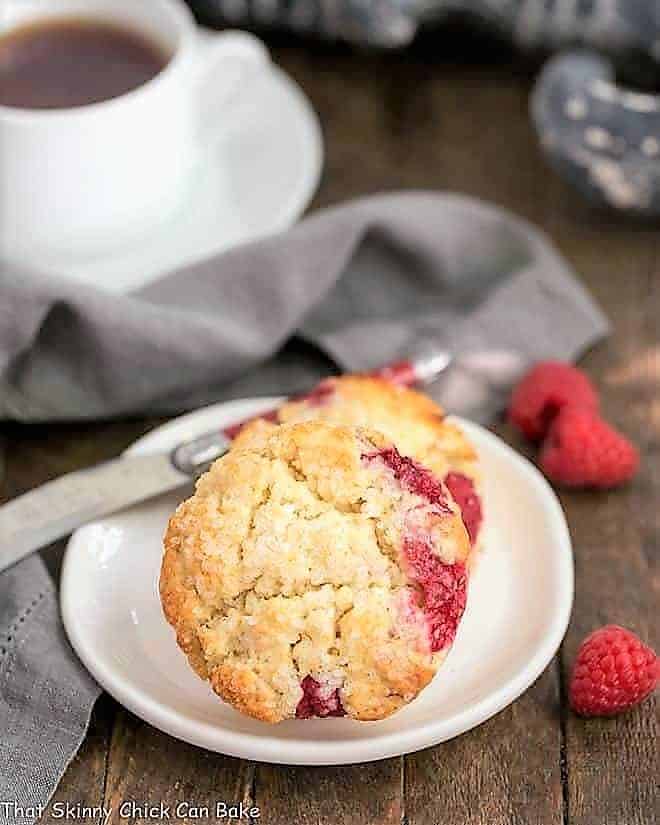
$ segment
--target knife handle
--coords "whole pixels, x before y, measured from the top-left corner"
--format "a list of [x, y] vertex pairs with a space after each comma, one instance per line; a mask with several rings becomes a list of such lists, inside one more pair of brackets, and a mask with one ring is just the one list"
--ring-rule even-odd
[[226, 431], [213, 431], [178, 445], [171, 453], [171, 461], [176, 469], [192, 478], [196, 478], [209, 469], [212, 463], [226, 453], [231, 445], [231, 437], [227, 436]]

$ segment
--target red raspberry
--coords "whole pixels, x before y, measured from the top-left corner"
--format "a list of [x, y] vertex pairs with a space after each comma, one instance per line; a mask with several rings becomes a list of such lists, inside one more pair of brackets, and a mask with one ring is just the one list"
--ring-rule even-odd
[[323, 718], [330, 717], [341, 717], [346, 715], [337, 689], [331, 691], [325, 690], [321, 684], [308, 674], [301, 682], [303, 694], [296, 709], [296, 717], [304, 719], [315, 717]]
[[539, 441], [545, 436], [550, 425], [560, 410], [567, 405], [581, 406], [597, 412], [599, 404], [597, 393], [586, 375], [574, 366], [561, 362], [548, 361], [537, 363], [524, 377], [514, 389], [509, 406], [509, 416], [511, 423], [515, 426], [531, 441]]
[[471, 479], [458, 472], [451, 472], [446, 475], [444, 482], [461, 510], [463, 521], [469, 536], [471, 544], [474, 545], [478, 536], [483, 518], [481, 500]]
[[608, 625], [591, 633], [581, 644], [574, 664], [569, 691], [571, 707], [579, 714], [585, 716], [611, 716], [628, 709], [639, 703], [653, 692], [658, 682], [660, 671], [659, 661], [654, 651], [642, 643], [638, 637], [628, 630], [616, 625]]
[[547, 476], [555, 482], [571, 487], [590, 487], [606, 489], [628, 481], [636, 472], [639, 461], [638, 451], [626, 438], [605, 422], [594, 412], [587, 409], [569, 406], [563, 408], [551, 426], [540, 453], [540, 465]]

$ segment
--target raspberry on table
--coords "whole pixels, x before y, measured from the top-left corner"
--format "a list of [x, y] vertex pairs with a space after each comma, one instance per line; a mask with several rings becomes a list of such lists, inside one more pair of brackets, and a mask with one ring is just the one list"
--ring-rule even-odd
[[639, 458], [637, 450], [626, 438], [589, 409], [569, 406], [562, 409], [552, 425], [541, 450], [540, 464], [544, 472], [552, 481], [571, 487], [589, 487], [605, 489], [617, 486], [631, 479], [638, 468]]
[[509, 420], [525, 437], [534, 442], [542, 440], [558, 413], [568, 405], [581, 407], [596, 412], [599, 406], [597, 393], [587, 376], [581, 370], [567, 363], [555, 361], [538, 362], [523, 378], [514, 389], [509, 406]]
[[575, 712], [583, 716], [612, 716], [639, 704], [656, 689], [660, 672], [659, 661], [654, 651], [643, 643], [633, 632], [616, 625], [607, 625], [591, 633], [581, 644], [574, 664], [569, 691], [570, 703]]

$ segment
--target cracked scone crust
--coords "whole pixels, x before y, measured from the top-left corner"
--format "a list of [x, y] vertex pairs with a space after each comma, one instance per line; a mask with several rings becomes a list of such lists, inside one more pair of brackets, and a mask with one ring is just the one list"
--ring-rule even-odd
[[[373, 428], [382, 433], [395, 444], [401, 453], [415, 458], [444, 480], [461, 509], [472, 542], [477, 548], [483, 517], [482, 495], [478, 456], [470, 441], [460, 427], [446, 418], [443, 409], [427, 396], [419, 392], [393, 384], [381, 378], [353, 375], [324, 379], [309, 395], [285, 403], [277, 412], [275, 418], [276, 423], [291, 423], [309, 420], [321, 420], [331, 423]], [[276, 424], [271, 420], [258, 419], [241, 428], [234, 442], [239, 445], [268, 434]]]
[[427, 685], [449, 650], [465, 606], [469, 540], [457, 507], [444, 486], [429, 471], [399, 454], [392, 444], [375, 432], [317, 422], [277, 427], [271, 435], [235, 448], [198, 481], [195, 494], [180, 505], [168, 524], [160, 581], [162, 608], [193, 668], [221, 697], [246, 714], [271, 723], [297, 717], [346, 715], [359, 720], [383, 719], [411, 700]]

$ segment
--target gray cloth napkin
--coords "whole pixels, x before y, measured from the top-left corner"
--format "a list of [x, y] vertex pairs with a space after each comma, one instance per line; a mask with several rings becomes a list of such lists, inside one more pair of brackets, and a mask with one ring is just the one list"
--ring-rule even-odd
[[404, 193], [363, 199], [313, 215], [288, 232], [235, 249], [164, 277], [136, 292], [121, 296], [7, 265], [0, 267], [0, 417], [27, 421], [108, 417], [146, 412], [175, 412], [217, 399], [301, 389], [328, 369], [328, 357], [342, 369], [358, 370], [378, 365], [406, 353], [424, 338], [457, 352], [494, 348], [515, 350], [532, 358], [551, 357], [572, 359], [606, 331], [606, 320], [571, 275], [570, 269], [537, 230], [503, 211], [461, 196], [426, 193]]
[[0, 576], [0, 794], [0, 823], [22, 824], [36, 821], [28, 807], [47, 803], [69, 762], [77, 750], [86, 732], [92, 707], [99, 693], [98, 686], [76, 658], [68, 643], [60, 620], [55, 587], [41, 560], [35, 555]]
[[[408, 193], [367, 198], [313, 215], [288, 232], [246, 245], [162, 278], [133, 294], [120, 296], [6, 265], [0, 268], [0, 417], [33, 420], [105, 417], [157, 411], [173, 412], [213, 400], [256, 394], [284, 393], [304, 389], [334, 365], [343, 370], [362, 370], [401, 357], [426, 340], [456, 352], [516, 351], [529, 358], [573, 359], [607, 332], [607, 323], [565, 263], [538, 231], [510, 214], [464, 197], [429, 193]], [[0, 801], [16, 799], [24, 805], [46, 802], [81, 741], [98, 689], [76, 660], [65, 639], [58, 617], [55, 591], [41, 561], [30, 558], [0, 577]], [[492, 416], [503, 400], [495, 395], [486, 410]], [[7, 817], [0, 807], [0, 822], [30, 821]]]

